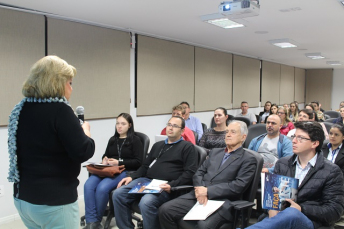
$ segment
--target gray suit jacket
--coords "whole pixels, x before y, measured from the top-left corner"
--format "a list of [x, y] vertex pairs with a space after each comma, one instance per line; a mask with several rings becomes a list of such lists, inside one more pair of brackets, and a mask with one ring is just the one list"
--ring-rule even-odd
[[[224, 164], [220, 167], [225, 152], [225, 148], [218, 148], [211, 150], [208, 158], [197, 171], [193, 177], [193, 186], [204, 186], [208, 188], [208, 199], [213, 200], [225, 200], [225, 204], [219, 209], [219, 214], [228, 220], [232, 220], [230, 212], [232, 206], [231, 201], [240, 200], [244, 192], [248, 187], [254, 176], [257, 164], [256, 163], [256, 159], [245, 153], [244, 149], [241, 147], [231, 154], [231, 155]], [[195, 198], [195, 194], [192, 190], [190, 193], [180, 197], [181, 198]]]

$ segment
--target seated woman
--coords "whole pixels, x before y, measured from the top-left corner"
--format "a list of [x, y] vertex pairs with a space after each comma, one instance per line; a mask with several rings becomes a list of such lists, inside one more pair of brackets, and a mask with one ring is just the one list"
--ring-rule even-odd
[[225, 137], [227, 124], [228, 115], [226, 109], [222, 107], [219, 107], [215, 109], [214, 114], [214, 120], [216, 124], [216, 127], [207, 129], [200, 140], [199, 145], [207, 150], [207, 152], [214, 148], [219, 148], [226, 147], [225, 141]]
[[298, 120], [298, 116], [299, 110], [298, 106], [295, 102], [291, 102], [293, 103], [290, 103], [289, 114], [288, 112], [289, 119], [293, 122], [299, 121]]
[[344, 124], [344, 107], [342, 107], [339, 109], [340, 115], [342, 117], [340, 117], [333, 121], [333, 123], [337, 124], [342, 125]]
[[293, 124], [287, 116], [287, 111], [284, 107], [280, 107], [279, 109], [278, 107], [278, 111], [277, 113], [280, 117], [282, 121], [282, 126], [280, 130], [280, 133], [284, 135], [287, 135], [289, 131], [295, 128]]
[[329, 142], [327, 145], [323, 146], [322, 150], [325, 157], [333, 163], [337, 164], [341, 169], [344, 175], [344, 150], [343, 146], [344, 136], [344, 127], [341, 125], [335, 124], [331, 127], [329, 135]]
[[264, 109], [265, 110], [259, 113], [260, 121], [262, 123], [264, 123], [266, 118], [270, 115], [270, 110], [272, 103], [269, 101], [268, 100], [265, 104]]
[[137, 169], [141, 166], [143, 157], [143, 146], [139, 138], [134, 135], [134, 126], [132, 117], [126, 113], [122, 113], [117, 117], [115, 135], [109, 139], [109, 141], [105, 153], [102, 158], [102, 164], [117, 165], [125, 165], [125, 171], [113, 177], [100, 177], [93, 174], [89, 177], [84, 186], [85, 212], [85, 218], [87, 224], [85, 228], [102, 228], [100, 223], [102, 219], [105, 209], [109, 200], [109, 193], [116, 188], [118, 184], [126, 175], [128, 171], [132, 171]]
[[274, 103], [274, 104], [271, 105], [270, 112], [268, 116], [266, 117], [265, 117], [264, 122], [265, 124], [269, 115], [274, 114], [276, 114], [277, 116], [278, 105]]

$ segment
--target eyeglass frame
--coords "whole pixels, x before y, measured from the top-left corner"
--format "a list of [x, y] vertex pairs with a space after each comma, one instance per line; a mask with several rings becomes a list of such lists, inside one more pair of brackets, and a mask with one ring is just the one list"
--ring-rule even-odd
[[166, 127], [178, 128], [182, 129], [180, 128], [183, 128], [175, 124], [168, 123], [167, 122]]
[[302, 140], [308, 140], [313, 141], [309, 138], [306, 138], [302, 136], [297, 136], [294, 134], [290, 136], [292, 141], [295, 137], [297, 141], [297, 142], [301, 143], [305, 141]]

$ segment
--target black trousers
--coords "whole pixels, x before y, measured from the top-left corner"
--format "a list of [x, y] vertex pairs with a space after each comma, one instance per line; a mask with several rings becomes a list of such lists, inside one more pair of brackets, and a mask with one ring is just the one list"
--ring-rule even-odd
[[[174, 199], [163, 204], [159, 209], [159, 218], [160, 224], [163, 229], [176, 229], [180, 228], [178, 225], [178, 221], [184, 217], [192, 207], [196, 204], [197, 200], [196, 198], [192, 198], [192, 199], [181, 196], [181, 197]], [[216, 229], [220, 227], [220, 226], [228, 221], [224, 218], [216, 211], [210, 216], [205, 220], [195, 221], [187, 221], [194, 225], [195, 228], [204, 229]]]

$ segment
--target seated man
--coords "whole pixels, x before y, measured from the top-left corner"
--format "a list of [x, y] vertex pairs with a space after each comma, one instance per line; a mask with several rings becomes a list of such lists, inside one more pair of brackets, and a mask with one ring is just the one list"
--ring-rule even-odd
[[[195, 137], [194, 133], [189, 128], [185, 126], [185, 128], [182, 134], [183, 139], [192, 143], [195, 145], [196, 144]], [[185, 110], [182, 105], [177, 105], [172, 108], [172, 117], [174, 116], [178, 116], [184, 119], [185, 115]], [[161, 135], [166, 135], [166, 127], [161, 131]]]
[[277, 115], [272, 114], [267, 118], [266, 127], [267, 133], [259, 136], [253, 139], [250, 143], [248, 149], [254, 150], [262, 155], [264, 159], [264, 164], [262, 172], [273, 172], [274, 166], [278, 159], [286, 156], [293, 155], [292, 144], [290, 140], [284, 135], [280, 134], [280, 129], [282, 125], [281, 118]]
[[244, 117], [250, 120], [250, 123], [254, 125], [255, 123], [256, 125], [257, 121], [256, 116], [252, 113], [248, 112], [249, 106], [247, 102], [246, 101], [242, 101], [244, 102], [241, 102], [241, 108], [242, 112], [239, 114], [235, 116], [238, 117]]
[[294, 155], [279, 159], [275, 167], [274, 173], [299, 179], [299, 187], [296, 201], [289, 199], [285, 199], [292, 205], [281, 212], [274, 210], [268, 210], [269, 216], [260, 222], [253, 225], [247, 228], [254, 229], [273, 229], [277, 228], [300, 229], [315, 229], [320, 227], [333, 225], [341, 217], [344, 207], [343, 174], [338, 166], [325, 159], [321, 150], [324, 139], [324, 134], [322, 128], [319, 123], [313, 122], [295, 122], [296, 131], [292, 138], [293, 148]]
[[193, 131], [197, 132], [198, 134], [198, 141], [200, 140], [203, 134], [203, 128], [201, 123], [199, 119], [198, 118], [191, 115], [190, 114], [190, 107], [188, 103], [184, 101], [179, 104], [182, 105], [185, 110], [185, 115], [184, 120], [185, 118], [186, 127], [187, 127]]
[[[170, 191], [172, 187], [180, 185], [188, 185], [192, 183], [192, 177], [197, 169], [198, 156], [193, 145], [189, 142], [183, 140], [181, 135], [185, 127], [185, 121], [181, 117], [175, 116], [169, 120], [166, 130], [168, 138], [164, 141], [161, 141], [154, 144], [150, 152], [140, 168], [128, 177], [122, 179], [119, 184], [113, 195], [114, 212], [117, 226], [122, 229], [135, 228], [132, 220], [130, 206], [136, 200], [141, 199], [139, 205], [142, 214], [143, 222], [144, 229], [156, 229], [160, 228], [158, 216], [158, 209], [162, 204], [171, 199]], [[129, 194], [128, 192], [140, 182], [148, 182], [153, 179], [165, 180], [169, 183], [160, 186], [164, 191], [159, 194]]]
[[233, 206], [230, 202], [241, 198], [242, 194], [248, 187], [253, 178], [256, 167], [256, 159], [250, 156], [245, 151], [242, 147], [242, 144], [245, 140], [248, 132], [246, 124], [241, 121], [233, 120], [226, 129], [226, 135], [225, 139], [227, 148], [217, 148], [210, 151], [209, 157], [197, 171], [193, 178], [193, 182], [194, 190], [162, 205], [159, 210], [159, 217], [162, 229], [178, 228], [177, 222], [186, 215], [189, 210], [194, 206], [197, 201], [201, 204], [206, 204], [208, 200], [225, 200], [225, 203], [214, 213], [205, 220], [197, 221], [198, 228], [219, 228], [223, 223], [234, 220], [230, 212]]

